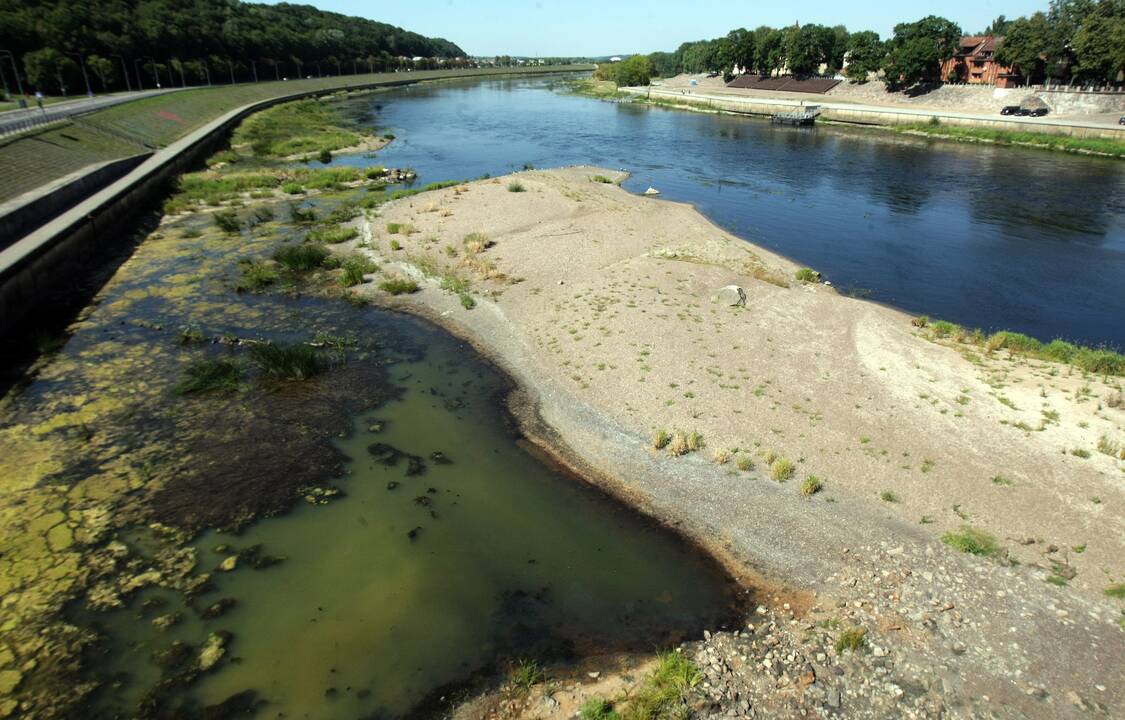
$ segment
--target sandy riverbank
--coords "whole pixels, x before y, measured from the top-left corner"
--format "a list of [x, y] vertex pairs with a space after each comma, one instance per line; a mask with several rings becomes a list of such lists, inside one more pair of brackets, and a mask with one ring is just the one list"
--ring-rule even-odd
[[[1101, 437], [1120, 443], [1125, 419], [1118, 380], [1085, 376], [1067, 367], [942, 345], [926, 340], [903, 313], [794, 279], [795, 265], [727, 234], [686, 205], [642, 198], [592, 179], [606, 170], [574, 168], [518, 175], [525, 192], [508, 192], [508, 178], [426, 193], [394, 202], [366, 224], [361, 241], [383, 264], [383, 275], [413, 275], [424, 289], [387, 302], [435, 318], [492, 357], [520, 383], [530, 430], [548, 439], [569, 460], [632, 501], [745, 564], [746, 572], [811, 593], [810, 614], [789, 618], [799, 624], [821, 616], [868, 628], [873, 642], [897, 659], [896, 671], [930, 678], [914, 703], [936, 691], [955, 715], [974, 715], [1003, 697], [1027, 716], [1055, 717], [1088, 708], [1122, 711], [1122, 690], [1110, 681], [1125, 671], [1120, 602], [1102, 594], [1125, 573], [1122, 461], [1096, 450]], [[954, 553], [937, 538], [968, 525], [988, 531], [1019, 566]], [[651, 446], [659, 429], [701, 433], [705, 447], [679, 458]], [[746, 309], [711, 302], [715, 290], [731, 283], [746, 289]], [[471, 282], [472, 310], [439, 285]], [[875, 707], [881, 689], [851, 688], [858, 706]], [[790, 460], [795, 470], [786, 482], [771, 480], [777, 457]], [[807, 499], [798, 489], [810, 474], [822, 481], [822, 491]], [[782, 620], [779, 632], [797, 631]]]

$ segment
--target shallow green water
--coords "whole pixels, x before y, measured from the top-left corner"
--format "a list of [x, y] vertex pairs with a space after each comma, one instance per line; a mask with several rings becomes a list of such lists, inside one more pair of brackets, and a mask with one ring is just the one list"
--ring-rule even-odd
[[[426, 347], [424, 358], [399, 361], [391, 377], [406, 390], [401, 399], [355, 419], [354, 432], [338, 444], [350, 458], [347, 477], [338, 483], [347, 495], [324, 506], [302, 505], [286, 516], [260, 522], [239, 536], [208, 534], [197, 542], [202, 568], [215, 567], [225, 556], [212, 550], [223, 543], [239, 549], [262, 543], [266, 552], [287, 560], [262, 571], [242, 565], [230, 573], [215, 573], [215, 590], [196, 599], [193, 609], [165, 590], [136, 597], [129, 610], [99, 616], [110, 642], [101, 669], [105, 674], [125, 673], [131, 678], [102, 699], [125, 713], [160, 676], [150, 657], [177, 639], [198, 646], [211, 631], [232, 632], [228, 661], [192, 687], [184, 697], [197, 706], [212, 705], [249, 688], [268, 702], [260, 717], [356, 718], [378, 712], [398, 715], [408, 712], [438, 687], [467, 680], [475, 671], [525, 657], [549, 661], [619, 649], [648, 650], [728, 617], [733, 591], [716, 567], [671, 535], [534, 457], [518, 444], [499, 405], [504, 380], [454, 339], [422, 324], [373, 311]], [[377, 442], [424, 460], [425, 471], [410, 476], [408, 457], [388, 467], [368, 449]], [[220, 617], [201, 621], [198, 612], [225, 596], [239, 603]], [[149, 620], [178, 609], [184, 620], [167, 632], [157, 632]], [[143, 612], [143, 601], [159, 594], [168, 605]], [[448, 465], [433, 461], [434, 452], [443, 453]]]

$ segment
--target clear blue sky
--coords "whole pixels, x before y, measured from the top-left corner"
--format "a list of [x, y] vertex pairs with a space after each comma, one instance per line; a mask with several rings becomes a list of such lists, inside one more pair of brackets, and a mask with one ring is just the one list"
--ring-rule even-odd
[[944, 16], [960, 24], [966, 32], [979, 32], [1001, 13], [1011, 18], [1046, 9], [1048, 0], [981, 0], [977, 2], [950, 2], [898, 0], [804, 0], [792, 3], [733, 0], [399, 0], [395, 2], [371, 2], [367, 0], [290, 0], [312, 4], [319, 8], [374, 19], [427, 35], [448, 38], [473, 55], [587, 56], [675, 49], [683, 41], [716, 37], [735, 27], [784, 26], [794, 23], [845, 24], [849, 30], [873, 29], [887, 38], [895, 24], [933, 14]]

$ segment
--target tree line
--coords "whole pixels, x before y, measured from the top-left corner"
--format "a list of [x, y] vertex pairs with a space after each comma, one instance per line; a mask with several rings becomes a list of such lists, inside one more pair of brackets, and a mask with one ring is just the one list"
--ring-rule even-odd
[[141, 86], [193, 84], [316, 75], [393, 70], [415, 65], [412, 58], [420, 56], [419, 68], [451, 63], [465, 55], [460, 47], [444, 39], [430, 38], [384, 23], [291, 4], [264, 5], [225, 0], [0, 0], [0, 55], [6, 83], [14, 84], [13, 69], [30, 86], [48, 93], [83, 86], [86, 79], [102, 90]]
[[[864, 82], [874, 73], [882, 72], [891, 87], [909, 87], [919, 83], [956, 80], [940, 76], [942, 61], [956, 54], [963, 33], [961, 27], [948, 19], [934, 15], [894, 26], [893, 37], [884, 40], [874, 31], [849, 32], [844, 25], [830, 26], [811, 24], [779, 28], [736, 29], [719, 38], [684, 43], [673, 52], [657, 52], [599, 68], [599, 76], [621, 85], [646, 84], [651, 76], [669, 77], [682, 73], [721, 73], [729, 77], [737, 70], [767, 76], [783, 70], [798, 76], [844, 73], [851, 81]], [[1051, 0], [1047, 11], [1009, 21], [1002, 15], [980, 34], [1004, 36], [996, 54], [997, 61], [1016, 66], [1028, 82], [1120, 83], [1125, 72], [1125, 0]]]

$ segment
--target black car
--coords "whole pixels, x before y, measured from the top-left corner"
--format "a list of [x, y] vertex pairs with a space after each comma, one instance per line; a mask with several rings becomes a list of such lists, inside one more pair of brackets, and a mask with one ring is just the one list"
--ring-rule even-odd
[[1020, 113], [1020, 106], [1016, 105], [1002, 107], [1000, 114], [1003, 115], [1016, 115]]
[[1125, 125], [1125, 116], [1121, 116], [1118, 121], [1119, 125]]
[[1038, 108], [1027, 111], [1027, 115], [1031, 117], [1041, 117], [1045, 116], [1049, 113], [1049, 109], [1045, 108]]

